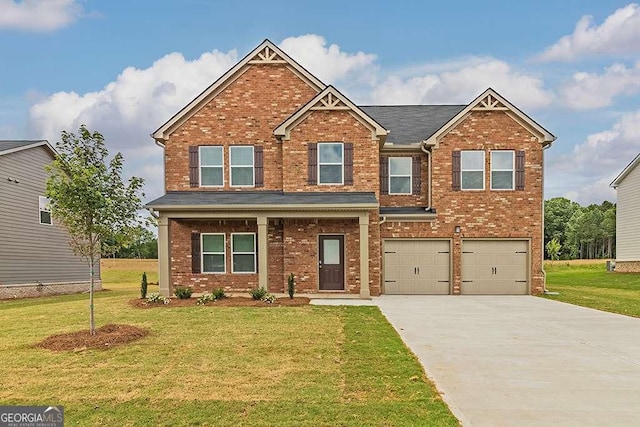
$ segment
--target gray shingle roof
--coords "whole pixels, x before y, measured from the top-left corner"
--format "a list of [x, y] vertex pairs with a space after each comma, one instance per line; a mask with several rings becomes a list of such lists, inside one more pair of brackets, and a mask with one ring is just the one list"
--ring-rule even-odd
[[420, 142], [428, 138], [432, 135], [463, 109], [467, 106], [465, 105], [401, 105], [397, 106], [359, 106], [363, 111], [372, 118], [390, 131], [386, 141], [393, 144], [404, 145]]
[[11, 150], [28, 146], [33, 144], [40, 143], [46, 143], [46, 140], [0, 140], [0, 153]]
[[149, 208], [167, 206], [175, 207], [186, 206], [226, 206], [235, 205], [242, 206], [279, 205], [327, 205], [344, 204], [345, 206], [359, 204], [378, 204], [375, 193], [369, 192], [329, 192], [325, 193], [309, 192], [254, 191], [185, 191], [183, 192], [168, 192], [163, 196], [146, 204]]

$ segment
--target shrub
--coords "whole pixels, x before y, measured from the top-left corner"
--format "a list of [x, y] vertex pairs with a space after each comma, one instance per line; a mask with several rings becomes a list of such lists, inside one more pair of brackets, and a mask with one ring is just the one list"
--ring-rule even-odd
[[291, 273], [288, 278], [288, 292], [290, 299], [293, 299], [295, 291], [295, 277], [293, 273]]
[[216, 296], [215, 297], [215, 299], [222, 299], [227, 298], [227, 296], [223, 288], [218, 288], [213, 290], [212, 295]]
[[259, 287], [258, 287], [249, 291], [249, 293], [254, 300], [262, 300], [268, 293], [266, 289]]
[[142, 277], [140, 292], [141, 294], [141, 299], [145, 299], [147, 295], [148, 284], [147, 279], [146, 272], [143, 272]]
[[273, 303], [276, 301], [276, 297], [273, 295], [269, 293], [266, 293], [262, 298], [261, 300], [266, 303]]
[[218, 299], [217, 298], [214, 293], [203, 293], [198, 299], [196, 304], [199, 305], [205, 305], [209, 302], [214, 302]]
[[191, 288], [179, 286], [175, 288], [174, 293], [179, 299], [189, 299], [194, 291]]
[[157, 293], [152, 293], [146, 297], [146, 303], [149, 304], [149, 303], [154, 304], [165, 304], [165, 305], [170, 303], [170, 299], [161, 295]]

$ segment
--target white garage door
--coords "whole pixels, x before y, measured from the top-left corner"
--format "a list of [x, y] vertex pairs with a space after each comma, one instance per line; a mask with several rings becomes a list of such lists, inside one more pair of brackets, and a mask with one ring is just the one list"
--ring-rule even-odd
[[462, 248], [462, 277], [461, 294], [492, 295], [511, 295], [528, 293], [527, 279], [528, 251], [528, 241], [496, 240], [464, 240]]
[[450, 266], [450, 246], [449, 241], [437, 240], [384, 240], [384, 285], [386, 294], [425, 294], [444, 295], [449, 294]]

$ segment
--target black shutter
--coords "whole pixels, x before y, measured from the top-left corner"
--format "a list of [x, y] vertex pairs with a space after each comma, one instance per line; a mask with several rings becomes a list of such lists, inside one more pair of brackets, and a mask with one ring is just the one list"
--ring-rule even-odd
[[353, 185], [353, 143], [344, 143], [344, 185]]
[[190, 187], [199, 187], [199, 146], [189, 146], [189, 173]]
[[412, 194], [417, 195], [421, 195], [421, 156], [412, 156]]
[[263, 146], [254, 146], [254, 163], [255, 183], [255, 187], [264, 187], [264, 176], [263, 153]]
[[525, 151], [516, 151], [515, 166], [515, 174], [516, 190], [525, 190]]
[[317, 168], [318, 170], [317, 163], [317, 143], [308, 143], [308, 185], [317, 185]]
[[461, 151], [452, 151], [452, 191], [461, 191]]
[[196, 232], [192, 232], [191, 236], [192, 256], [192, 272], [197, 274], [201, 273], [201, 250], [200, 237], [200, 233]]
[[384, 156], [380, 158], [380, 192], [385, 195], [390, 193], [389, 192], [389, 157]]

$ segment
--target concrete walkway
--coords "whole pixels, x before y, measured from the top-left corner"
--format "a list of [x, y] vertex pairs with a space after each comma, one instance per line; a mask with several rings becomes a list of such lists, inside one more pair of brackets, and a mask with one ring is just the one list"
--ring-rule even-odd
[[467, 426], [640, 426], [640, 319], [623, 316], [529, 296], [383, 296], [373, 299], [407, 344], [418, 357], [455, 415]]

